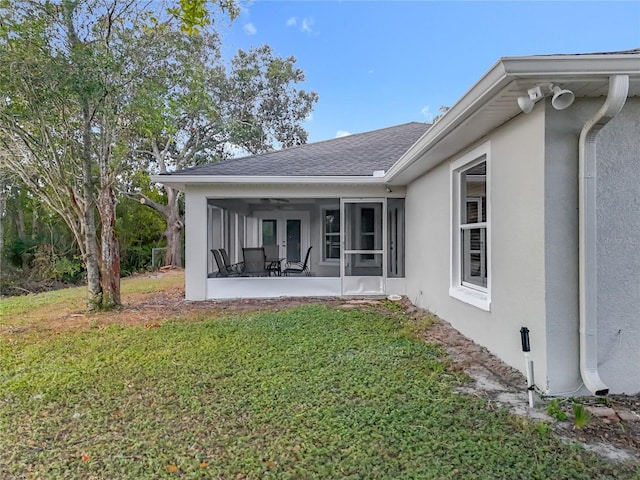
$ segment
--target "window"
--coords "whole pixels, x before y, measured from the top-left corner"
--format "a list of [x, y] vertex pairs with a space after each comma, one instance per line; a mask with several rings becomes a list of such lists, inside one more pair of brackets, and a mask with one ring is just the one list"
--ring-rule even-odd
[[339, 261], [340, 255], [340, 209], [326, 209], [324, 212], [324, 241], [323, 260], [335, 260]]
[[489, 181], [488, 174], [489, 144], [485, 144], [452, 164], [452, 216], [451, 272], [450, 295], [456, 298], [486, 310], [490, 308], [489, 241]]

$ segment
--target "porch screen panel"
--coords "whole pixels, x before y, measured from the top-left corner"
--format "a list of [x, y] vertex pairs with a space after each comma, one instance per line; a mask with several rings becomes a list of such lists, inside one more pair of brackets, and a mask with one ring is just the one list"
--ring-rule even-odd
[[350, 203], [345, 205], [346, 245], [347, 252], [344, 257], [345, 265], [345, 276], [383, 276], [382, 235], [382, 206], [378, 203]]
[[401, 198], [397, 199], [388, 199], [387, 206], [387, 213], [388, 219], [387, 224], [388, 236], [387, 249], [388, 253], [387, 258], [387, 276], [396, 278], [405, 276], [405, 199]]

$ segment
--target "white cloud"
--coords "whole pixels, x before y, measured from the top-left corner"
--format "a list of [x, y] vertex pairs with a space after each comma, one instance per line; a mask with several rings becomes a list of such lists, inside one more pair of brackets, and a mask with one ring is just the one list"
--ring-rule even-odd
[[257, 30], [255, 26], [251, 23], [248, 23], [244, 25], [243, 29], [246, 35], [253, 35], [257, 33]]
[[423, 107], [420, 112], [425, 118], [426, 121], [428, 122], [432, 122], [434, 117], [434, 115], [430, 112], [428, 104], [427, 106]]
[[302, 24], [300, 28], [301, 31], [307, 33], [312, 33], [312, 28], [311, 28], [314, 23], [314, 19], [311, 17], [306, 17], [302, 20]]
[[296, 17], [290, 17], [286, 22], [286, 26], [288, 27], [295, 26], [297, 25], [297, 21]]
[[335, 139], [336, 138], [340, 138], [345, 137], [351, 135], [351, 133], [347, 131], [343, 130], [338, 130], [336, 133]]

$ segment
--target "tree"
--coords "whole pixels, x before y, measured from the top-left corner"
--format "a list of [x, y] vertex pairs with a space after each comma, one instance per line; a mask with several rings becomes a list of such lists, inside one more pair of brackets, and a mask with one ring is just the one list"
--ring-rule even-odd
[[[90, 309], [114, 307], [120, 304], [119, 252], [116, 234], [116, 183], [130, 158], [135, 140], [131, 135], [139, 110], [133, 99], [139, 98], [146, 77], [157, 77], [155, 64], [148, 61], [146, 54], [161, 46], [152, 40], [155, 32], [192, 30], [205, 22], [206, 2], [181, 0], [177, 13], [184, 11], [184, 17], [147, 10], [139, 3], [114, 0], [64, 0], [47, 2], [0, 0], [0, 101], [0, 166], [16, 174], [36, 196], [64, 219], [77, 241], [87, 273], [88, 305]], [[218, 6], [235, 5], [234, 1], [222, 0]], [[155, 51], [156, 58], [163, 53]]]
[[[160, 173], [224, 159], [239, 151], [254, 154], [305, 143], [308, 136], [300, 124], [308, 117], [318, 97], [316, 93], [298, 89], [297, 85], [305, 80], [304, 73], [295, 66], [295, 57], [281, 58], [274, 55], [271, 48], [266, 45], [246, 51], [239, 50], [226, 68], [222, 63], [217, 48], [217, 36], [205, 30], [196, 37], [191, 36], [169, 42], [173, 47], [172, 54], [155, 61], [167, 63], [166, 68], [155, 78], [147, 78], [146, 97], [140, 103], [154, 108], [143, 117], [147, 120], [138, 125], [140, 133], [146, 140], [140, 150], [155, 162]], [[166, 221], [167, 255], [164, 262], [168, 265], [182, 266], [182, 233], [184, 221], [180, 208], [180, 192], [165, 185], [166, 204], [155, 201], [142, 194], [132, 192], [131, 196], [162, 214]]]

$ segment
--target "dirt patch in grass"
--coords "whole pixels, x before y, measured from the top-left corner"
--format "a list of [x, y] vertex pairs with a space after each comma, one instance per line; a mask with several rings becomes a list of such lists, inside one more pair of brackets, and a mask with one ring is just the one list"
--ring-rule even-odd
[[[566, 420], [547, 415], [547, 407], [552, 399], [536, 398], [536, 408], [528, 410], [525, 378], [520, 372], [508, 366], [487, 351], [459, 333], [447, 323], [414, 306], [405, 298], [397, 302], [381, 299], [309, 298], [251, 299], [223, 301], [188, 302], [184, 300], [183, 270], [171, 270], [134, 277], [125, 281], [136, 282], [136, 286], [123, 296], [123, 307], [118, 311], [89, 314], [82, 310], [81, 302], [67, 304], [65, 308], [51, 310], [41, 306], [28, 311], [16, 322], [5, 322], [0, 327], [0, 337], [10, 338], [24, 334], [47, 335], [70, 330], [81, 331], [113, 325], [156, 327], [167, 321], [211, 319], [237, 313], [267, 310], [271, 311], [303, 305], [318, 304], [345, 308], [374, 309], [410, 320], [414, 325], [414, 330], [425, 342], [443, 345], [450, 357], [451, 367], [465, 373], [471, 379], [467, 385], [460, 387], [466, 392], [479, 396], [499, 408], [506, 406], [517, 413], [531, 416], [547, 424], [563, 437], [611, 458], [640, 462], [640, 396], [613, 395], [605, 398], [583, 397], [577, 400], [586, 407], [610, 408], [615, 414], [606, 416], [591, 415], [586, 425], [576, 429], [571, 400], [562, 401], [557, 408], [566, 414]], [[154, 286], [144, 289], [145, 280]], [[161, 279], [165, 286], [158, 286]]]

